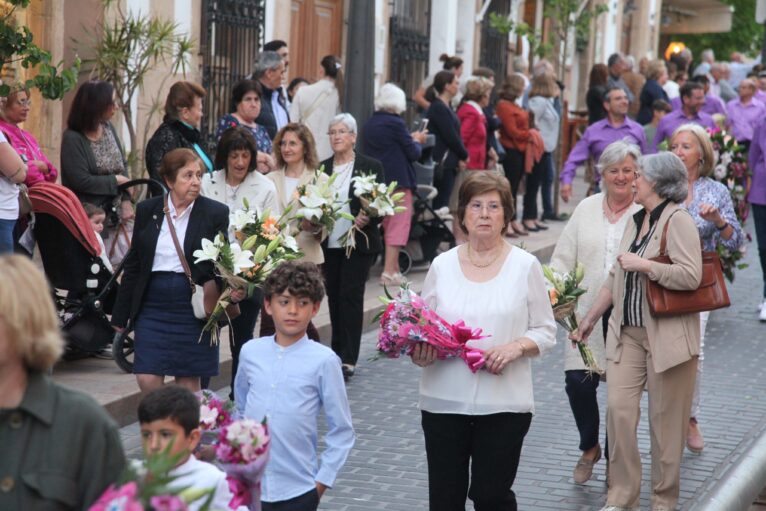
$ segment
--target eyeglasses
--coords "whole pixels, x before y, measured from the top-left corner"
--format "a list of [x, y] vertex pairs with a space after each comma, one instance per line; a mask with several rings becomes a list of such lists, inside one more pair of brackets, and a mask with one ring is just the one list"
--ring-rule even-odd
[[494, 214], [499, 212], [503, 210], [501, 203], [493, 202], [487, 203], [485, 204], [478, 201], [474, 201], [468, 204], [469, 210], [475, 213], [481, 213], [486, 208], [490, 214]]
[[328, 136], [332, 137], [337, 136], [344, 136], [351, 133], [349, 130], [332, 130], [328, 131]]
[[32, 105], [32, 101], [30, 100], [17, 100], [13, 102], [15, 104], [22, 107], [31, 107]]

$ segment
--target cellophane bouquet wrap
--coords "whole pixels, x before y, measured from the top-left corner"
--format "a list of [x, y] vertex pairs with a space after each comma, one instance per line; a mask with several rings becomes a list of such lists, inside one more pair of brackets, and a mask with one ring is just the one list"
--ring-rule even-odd
[[[548, 292], [555, 319], [566, 331], [572, 333], [577, 331], [578, 325], [576, 314], [576, 308], [579, 297], [588, 291], [580, 286], [585, 274], [584, 266], [578, 261], [572, 270], [565, 273], [560, 273], [549, 266], [543, 265], [543, 271], [544, 275], [549, 284]], [[589, 371], [600, 375], [604, 373], [603, 369], [599, 367], [590, 349], [585, 342], [580, 341], [576, 344], [585, 365]]]
[[334, 174], [327, 179], [320, 178], [324, 173], [324, 166], [318, 169], [310, 182], [297, 188], [296, 193], [299, 206], [294, 218], [307, 220], [326, 229], [328, 233], [332, 231], [338, 218], [343, 218], [353, 221], [355, 217], [341, 210], [349, 201], [340, 199], [334, 187], [334, 182], [339, 174]]
[[[398, 205], [405, 196], [404, 192], [395, 192], [398, 183], [394, 181], [387, 185], [377, 181], [375, 173], [352, 177], [354, 195], [359, 198], [362, 210], [369, 218], [380, 218], [406, 211], [405, 207]], [[356, 232], [361, 233], [366, 238], [363, 231], [354, 223], [350, 229], [339, 239], [340, 244], [346, 249], [346, 256], [349, 257], [351, 253], [356, 247]]]
[[238, 418], [238, 413], [235, 405], [231, 400], [219, 398], [215, 393], [207, 389], [203, 389], [195, 394], [200, 402], [200, 422], [199, 426], [202, 433], [201, 445], [214, 445], [217, 443], [221, 429], [231, 424], [234, 420]]
[[449, 323], [432, 310], [418, 294], [413, 291], [406, 284], [401, 286], [397, 295], [393, 298], [386, 289], [386, 297], [381, 298], [386, 306], [380, 317], [380, 331], [377, 345], [378, 353], [375, 358], [397, 358], [403, 355], [411, 355], [416, 345], [429, 345], [436, 349], [437, 359], [459, 358], [463, 360], [471, 371], [475, 372], [484, 367], [486, 362], [481, 349], [467, 346], [467, 341], [485, 338], [481, 333], [481, 329], [466, 326], [462, 320], [455, 323]]
[[266, 467], [269, 457], [270, 439], [267, 423], [249, 419], [243, 419], [234, 421], [221, 429], [216, 449], [216, 457], [219, 465], [227, 474], [230, 488], [235, 498], [229, 506], [234, 509], [238, 506], [246, 506], [252, 511], [257, 511], [261, 510], [260, 499], [260, 481]]
[[289, 234], [284, 215], [278, 218], [270, 214], [268, 210], [262, 213], [251, 207], [245, 199], [243, 209], [234, 211], [230, 217], [230, 226], [233, 231], [234, 241], [230, 241], [223, 233], [219, 233], [213, 240], [202, 239], [202, 249], [194, 251], [195, 264], [205, 261], [211, 261], [214, 265], [216, 273], [223, 282], [224, 288], [214, 309], [203, 330], [211, 332], [211, 344], [217, 344], [219, 340], [220, 322], [231, 302], [231, 292], [238, 289], [246, 290], [247, 297], [251, 297], [256, 287], [260, 287], [272, 270], [282, 262], [298, 258], [302, 256], [294, 237]]
[[173, 485], [175, 477], [169, 475], [170, 471], [179, 464], [187, 453], [170, 454], [170, 446], [165, 451], [148, 457], [145, 461], [131, 460], [118, 482], [109, 486], [94, 504], [87, 509], [91, 511], [157, 511], [176, 510], [181, 511], [189, 509], [189, 504], [194, 503], [200, 511], [210, 511], [215, 489], [179, 488]]
[[[729, 192], [737, 219], [742, 227], [746, 221], [750, 210], [750, 206], [747, 200], [747, 193], [751, 184], [751, 173], [748, 165], [746, 148], [724, 129], [717, 127], [708, 129], [714, 152], [715, 165], [712, 177], [726, 186]], [[716, 249], [722, 264], [724, 274], [730, 282], [734, 282], [735, 270], [746, 268], [748, 264], [741, 262], [745, 255], [745, 245], [732, 250], [718, 242]], [[750, 234], [746, 233], [747, 241], [751, 239]]]

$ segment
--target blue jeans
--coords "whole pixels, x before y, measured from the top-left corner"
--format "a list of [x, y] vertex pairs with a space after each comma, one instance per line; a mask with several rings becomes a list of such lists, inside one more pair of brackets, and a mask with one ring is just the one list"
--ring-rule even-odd
[[14, 250], [13, 235], [14, 228], [17, 220], [12, 220], [0, 219], [0, 254], [13, 253]]
[[752, 204], [753, 217], [755, 228], [760, 262], [762, 270], [764, 284], [763, 291], [764, 298], [766, 298], [766, 205]]

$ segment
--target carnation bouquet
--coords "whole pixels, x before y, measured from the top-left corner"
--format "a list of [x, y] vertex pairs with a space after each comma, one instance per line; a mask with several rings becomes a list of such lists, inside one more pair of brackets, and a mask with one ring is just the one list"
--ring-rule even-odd
[[459, 358], [464, 360], [470, 370], [474, 373], [485, 366], [486, 361], [483, 355], [483, 350], [466, 346], [467, 341], [485, 338], [481, 333], [481, 329], [473, 329], [465, 325], [462, 320], [452, 324], [442, 318], [426, 305], [421, 297], [404, 284], [396, 297], [392, 297], [386, 288], [386, 296], [380, 299], [387, 305], [380, 317], [380, 331], [377, 344], [378, 354], [375, 358], [397, 358], [403, 355], [411, 355], [415, 347], [421, 343], [435, 347], [438, 359]]
[[[563, 274], [546, 265], [543, 266], [543, 273], [550, 286], [548, 292], [555, 319], [567, 332], [573, 333], [577, 331], [578, 327], [576, 312], [577, 301], [581, 295], [585, 294], [587, 290], [580, 286], [585, 274], [584, 267], [579, 261], [572, 270]], [[582, 341], [576, 341], [577, 348], [588, 371], [600, 374], [604, 372], [598, 365], [589, 347]]]
[[323, 165], [316, 172], [313, 178], [309, 183], [299, 186], [296, 190], [299, 207], [294, 218], [307, 220], [323, 227], [329, 232], [333, 230], [336, 220], [340, 217], [353, 221], [353, 216], [340, 210], [349, 202], [340, 200], [333, 186], [338, 174], [334, 174], [327, 179], [319, 179], [324, 173]]
[[296, 240], [289, 233], [284, 221], [270, 215], [268, 211], [260, 213], [244, 200], [245, 208], [233, 212], [230, 219], [230, 225], [233, 230], [235, 241], [228, 241], [221, 232], [213, 240], [203, 239], [201, 249], [194, 252], [195, 264], [205, 261], [211, 261], [214, 265], [216, 273], [223, 281], [224, 287], [216, 305], [203, 330], [211, 332], [211, 344], [218, 344], [220, 328], [219, 323], [226, 313], [226, 309], [231, 303], [231, 291], [244, 289], [248, 297], [252, 295], [255, 288], [261, 286], [271, 271], [283, 261], [295, 259], [301, 256]]
[[[356, 176], [352, 178], [354, 196], [359, 198], [362, 210], [369, 218], [379, 218], [406, 211], [405, 207], [396, 205], [406, 196], [403, 192], [394, 193], [398, 183], [394, 181], [387, 186], [383, 183], [378, 182], [374, 174]], [[353, 224], [351, 228], [339, 238], [340, 244], [346, 248], [346, 256], [349, 257], [351, 252], [356, 248], [355, 232], [362, 233], [367, 238], [360, 228]]]
[[[740, 145], [735, 138], [721, 128], [709, 129], [708, 130], [714, 151], [715, 165], [713, 175], [714, 179], [724, 184], [729, 191], [735, 213], [740, 224], [744, 225], [749, 213], [749, 204], [746, 197], [750, 187], [751, 177], [747, 162], [747, 153], [744, 146]], [[719, 243], [716, 248], [723, 267], [723, 272], [731, 283], [734, 279], [734, 270], [746, 268], [747, 264], [738, 262], [744, 257], [744, 246], [732, 251], [728, 249]], [[748, 233], [747, 237], [749, 242], [750, 237]]]
[[266, 421], [260, 422], [251, 419], [235, 420], [220, 430], [216, 453], [219, 466], [227, 473], [231, 490], [235, 497], [230, 506], [234, 508], [239, 505], [244, 505], [255, 511], [260, 510], [260, 481], [269, 458], [270, 438]]
[[209, 511], [215, 489], [178, 488], [173, 486], [174, 477], [168, 474], [188, 453], [169, 454], [170, 445], [166, 450], [156, 455], [148, 457], [146, 461], [131, 460], [119, 482], [108, 487], [95, 503], [89, 507], [89, 511], [186, 511], [193, 502], [200, 511]]

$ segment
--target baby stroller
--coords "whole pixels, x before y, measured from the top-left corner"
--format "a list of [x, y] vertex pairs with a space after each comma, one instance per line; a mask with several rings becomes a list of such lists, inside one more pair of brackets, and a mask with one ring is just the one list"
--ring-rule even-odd
[[[65, 360], [92, 355], [103, 351], [115, 337], [109, 318], [118, 287], [118, 279], [122, 271], [122, 264], [117, 266], [112, 274], [101, 259], [101, 247], [89, 220], [77, 196], [69, 189], [53, 183], [40, 183], [28, 189], [34, 218], [31, 222], [43, 264], [44, 270], [53, 288], [52, 292], [66, 342]], [[113, 348], [114, 359], [118, 366], [127, 371], [133, 367], [128, 358], [132, 356], [132, 342], [126, 342], [130, 335], [127, 331], [117, 336], [123, 338], [119, 349]], [[143, 195], [150, 196], [162, 191], [161, 185], [151, 180], [133, 180], [121, 186], [119, 191], [145, 189]]]
[[409, 238], [407, 246], [400, 251], [399, 259], [400, 271], [404, 276], [411, 270], [414, 265], [429, 263], [438, 255], [440, 247], [444, 242], [451, 248], [455, 246], [456, 241], [448, 222], [453, 220], [446, 207], [436, 210], [432, 207], [432, 202], [438, 193], [433, 184], [435, 164], [432, 157], [432, 153], [435, 142], [435, 135], [428, 135], [423, 150], [420, 160], [413, 164], [416, 172], [417, 188], [413, 198], [413, 215]]

